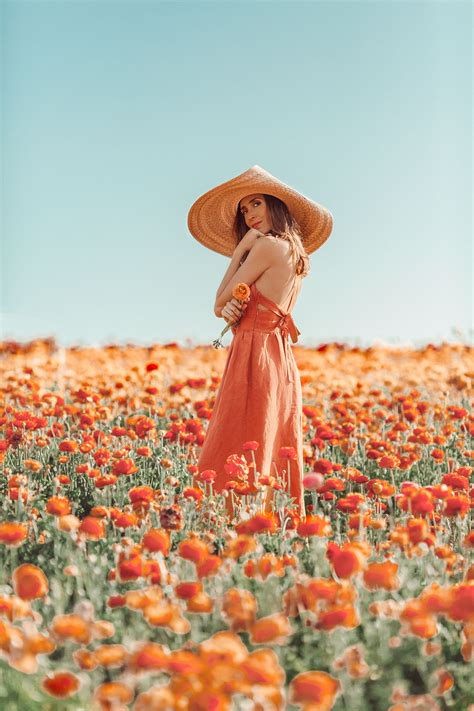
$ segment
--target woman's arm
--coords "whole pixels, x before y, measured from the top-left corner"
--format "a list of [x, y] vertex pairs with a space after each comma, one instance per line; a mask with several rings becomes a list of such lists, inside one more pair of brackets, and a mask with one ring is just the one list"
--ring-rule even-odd
[[[237, 263], [234, 272], [228, 277], [225, 285], [220, 287], [220, 294], [216, 299], [214, 308], [216, 315], [218, 307], [224, 307], [228, 301], [232, 299], [233, 289], [241, 282], [250, 286], [273, 264], [276, 256], [275, 249], [275, 243], [263, 237], [256, 241], [249, 251], [248, 256], [241, 266]], [[235, 254], [230, 262], [234, 261]]]
[[239, 243], [234, 251], [228, 268], [225, 273], [220, 285], [219, 286], [216, 294], [215, 303], [215, 312], [216, 316], [221, 317], [222, 306], [217, 307], [217, 303], [221, 294], [224, 290], [226, 286], [238, 269], [240, 265], [240, 261], [242, 257], [244, 252]]

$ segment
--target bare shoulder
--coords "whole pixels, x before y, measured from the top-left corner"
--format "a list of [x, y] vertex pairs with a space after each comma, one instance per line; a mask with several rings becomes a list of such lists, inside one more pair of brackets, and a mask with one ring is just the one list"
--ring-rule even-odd
[[263, 234], [256, 239], [256, 243], [259, 243], [267, 245], [274, 245], [278, 241], [277, 238], [272, 235], [268, 234]]
[[255, 244], [259, 243], [266, 252], [273, 254], [276, 256], [287, 254], [289, 243], [279, 238], [272, 235], [263, 235], [259, 237]]

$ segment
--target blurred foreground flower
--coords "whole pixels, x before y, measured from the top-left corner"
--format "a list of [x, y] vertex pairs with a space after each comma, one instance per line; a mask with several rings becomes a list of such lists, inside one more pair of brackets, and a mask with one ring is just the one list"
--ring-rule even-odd
[[[241, 303], [247, 300], [250, 295], [250, 289], [248, 285], [244, 283], [238, 283], [234, 288], [231, 295]], [[219, 337], [213, 341], [212, 345], [217, 349], [224, 346], [220, 340], [231, 327], [239, 323], [240, 319], [235, 322], [229, 322], [222, 331]]]

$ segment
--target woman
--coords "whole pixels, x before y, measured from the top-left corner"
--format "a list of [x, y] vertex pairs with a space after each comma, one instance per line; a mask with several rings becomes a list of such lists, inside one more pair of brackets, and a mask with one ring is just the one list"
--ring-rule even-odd
[[[188, 227], [193, 236], [210, 249], [233, 257], [216, 294], [215, 314], [232, 324], [232, 340], [204, 442], [198, 461], [198, 470], [213, 469], [216, 473], [214, 491], [225, 490], [230, 480], [238, 480], [238, 470], [225, 463], [230, 454], [244, 455], [247, 464], [253, 463], [250, 451], [243, 453], [242, 444], [256, 441], [259, 447], [254, 451], [257, 473], [250, 467], [248, 471], [248, 493], [256, 493], [256, 477], [280, 475], [301, 516], [305, 514], [302, 480], [303, 475], [302, 392], [298, 369], [287, 336], [296, 344], [300, 333], [292, 319], [291, 312], [301, 287], [302, 280], [309, 272], [309, 254], [321, 246], [331, 233], [333, 220], [329, 211], [279, 180], [256, 164], [243, 173], [209, 191], [196, 200], [188, 213]], [[250, 287], [250, 299], [243, 305], [231, 296], [234, 288], [241, 281]], [[233, 510], [230, 494], [225, 501], [229, 515]], [[271, 502], [267, 498], [265, 510], [270, 510]], [[246, 473], [246, 464], [240, 469]]]

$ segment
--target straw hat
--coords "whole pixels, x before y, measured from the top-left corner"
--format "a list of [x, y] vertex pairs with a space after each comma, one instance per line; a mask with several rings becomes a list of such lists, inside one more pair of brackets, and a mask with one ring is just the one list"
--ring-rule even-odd
[[232, 230], [240, 199], [253, 193], [266, 193], [281, 199], [287, 206], [301, 228], [303, 244], [308, 254], [317, 250], [330, 236], [333, 224], [333, 218], [330, 211], [278, 179], [258, 165], [254, 165], [243, 173], [211, 189], [199, 197], [190, 208], [187, 219], [189, 231], [198, 241], [208, 248], [226, 256], [232, 256], [236, 246], [236, 237]]

